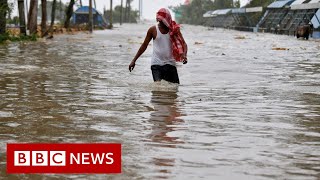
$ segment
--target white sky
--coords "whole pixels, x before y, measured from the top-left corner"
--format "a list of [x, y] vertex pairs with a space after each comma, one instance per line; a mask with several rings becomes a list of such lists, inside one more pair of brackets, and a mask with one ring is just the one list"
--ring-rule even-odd
[[[143, 10], [142, 14], [143, 18], [148, 19], [155, 19], [155, 15], [158, 10], [163, 7], [167, 8], [170, 6], [175, 6], [181, 4], [182, 4], [186, 1], [184, 0], [143, 0]], [[104, 5], [108, 10], [110, 6], [110, 0], [96, 0], [97, 5], [97, 9], [102, 12]], [[139, 7], [139, 0], [134, 0], [132, 3], [132, 7], [137, 10]], [[121, 0], [113, 0], [113, 6], [119, 5], [121, 4]], [[242, 6], [246, 4], [249, 0], [240, 0]], [[86, 2], [86, 0], [82, 0], [83, 2], [83, 4], [88, 4], [89, 1]], [[125, 7], [125, 0], [123, 0], [124, 4]]]
[[[185, 0], [143, 0], [143, 11], [142, 15], [144, 19], [155, 19], [155, 15], [158, 10], [163, 7], [167, 8], [170, 6], [174, 6], [185, 3]], [[104, 7], [108, 8], [109, 10], [110, 4], [110, 0], [96, 0], [97, 5], [97, 9], [101, 12], [102, 12]], [[139, 4], [139, 0], [134, 0], [132, 3], [132, 8], [136, 10], [138, 10]], [[121, 4], [121, 0], [113, 0], [113, 7], [114, 7]], [[245, 5], [249, 0], [240, 0], [241, 2], [241, 6]], [[83, 5], [87, 5], [89, 4], [89, 0], [82, 0]], [[17, 12], [17, 8], [16, 6], [13, 14], [15, 17], [18, 13]], [[71, 1], [69, 0], [63, 0], [61, 1], [65, 3]], [[124, 5], [125, 7], [125, 0], [123, 0]], [[30, 4], [30, 0], [26, 0], [29, 2]], [[8, 1], [12, 1], [14, 0], [10, 0]], [[39, 4], [40, 4], [40, 0], [39, 0]], [[79, 2], [79, 0], [75, 1]], [[16, 2], [15, 0], [15, 4], [17, 4]]]

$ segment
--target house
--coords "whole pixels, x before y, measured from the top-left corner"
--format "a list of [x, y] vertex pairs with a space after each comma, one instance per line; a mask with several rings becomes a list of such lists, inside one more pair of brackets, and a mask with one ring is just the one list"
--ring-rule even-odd
[[[79, 25], [82, 24], [87, 24], [89, 21], [89, 6], [83, 6], [79, 8], [73, 13], [72, 19], [72, 23], [75, 24]], [[107, 26], [107, 22], [100, 12], [98, 11], [94, 8], [92, 8], [93, 20], [93, 25], [96, 26], [105, 27]]]

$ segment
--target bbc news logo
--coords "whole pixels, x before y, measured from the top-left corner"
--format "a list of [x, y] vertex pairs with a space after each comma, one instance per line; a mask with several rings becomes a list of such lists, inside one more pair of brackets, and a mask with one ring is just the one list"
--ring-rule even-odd
[[7, 173], [121, 173], [121, 144], [7, 144]]

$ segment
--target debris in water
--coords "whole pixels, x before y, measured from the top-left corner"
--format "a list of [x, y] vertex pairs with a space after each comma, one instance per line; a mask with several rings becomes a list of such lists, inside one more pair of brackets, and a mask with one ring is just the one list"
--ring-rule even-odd
[[283, 48], [276, 47], [272, 48], [272, 50], [289, 50], [289, 48]]
[[233, 39], [246, 39], [246, 37], [244, 36], [237, 36]]
[[222, 53], [222, 55], [227, 55], [224, 53]]
[[204, 43], [201, 42], [195, 42], [194, 45], [200, 45]]

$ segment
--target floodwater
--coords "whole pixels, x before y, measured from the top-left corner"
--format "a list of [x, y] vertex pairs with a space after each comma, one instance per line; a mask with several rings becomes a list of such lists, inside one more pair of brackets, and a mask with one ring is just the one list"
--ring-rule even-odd
[[[0, 178], [6, 179], [185, 179], [320, 179], [320, 41], [297, 40], [295, 37], [269, 34], [259, 34], [194, 26], [184, 26], [183, 33], [189, 46], [189, 64], [177, 66], [181, 83], [180, 87], [164, 82], [153, 84], [151, 74], [150, 63], [152, 44], [138, 61], [135, 70], [129, 74], [128, 66], [143, 40], [149, 24], [127, 25], [113, 30], [97, 31], [92, 34], [65, 35], [57, 36], [52, 40], [0, 45]], [[122, 175], [61, 174], [6, 174], [6, 144], [10, 142], [53, 142], [57, 143], [108, 142], [122, 144]]]

